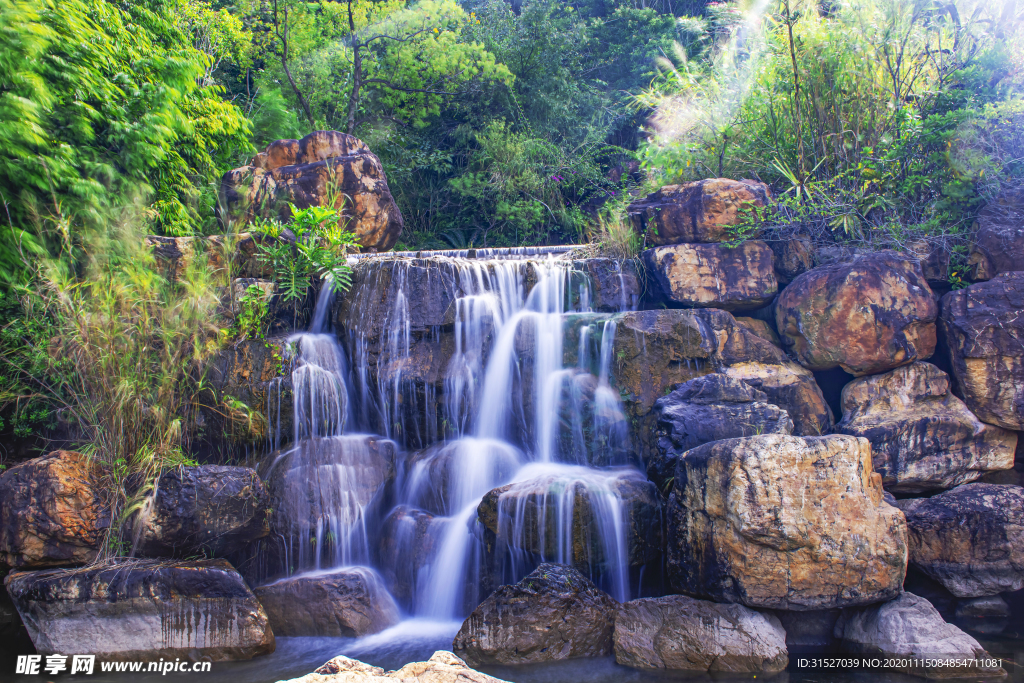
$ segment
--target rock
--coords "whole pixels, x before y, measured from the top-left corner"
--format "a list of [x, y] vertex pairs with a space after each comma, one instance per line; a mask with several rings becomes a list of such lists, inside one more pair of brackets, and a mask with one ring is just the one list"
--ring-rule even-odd
[[804, 367], [817, 371], [839, 367], [856, 376], [878, 373], [930, 357], [935, 350], [937, 305], [915, 259], [889, 252], [879, 252], [845, 263], [838, 263], [813, 269], [799, 276], [780, 294], [776, 304], [777, 329], [784, 346]]
[[979, 212], [975, 226], [976, 232], [968, 259], [968, 272], [971, 280], [989, 280], [1005, 272], [1024, 271], [1024, 187], [1015, 187], [1003, 191]]
[[907, 562], [906, 523], [901, 512], [884, 501], [880, 476], [872, 472], [870, 444], [864, 439], [839, 435], [803, 438], [783, 435], [767, 435], [713, 442], [691, 450], [680, 460], [667, 508], [668, 548], [667, 573], [672, 590], [721, 602], [737, 602], [752, 607], [804, 611], [868, 604], [897, 596], [902, 588]]
[[269, 534], [269, 496], [257, 473], [250, 468], [212, 465], [178, 467], [164, 472], [161, 476], [149, 509], [143, 509], [139, 549], [143, 555], [155, 557], [184, 557], [202, 554], [221, 556], [233, 552], [253, 540]]
[[11, 653], [21, 650], [31, 651], [31, 641], [19, 614], [5, 587], [0, 583], [0, 637], [4, 643], [4, 649]]
[[399, 610], [380, 577], [374, 570], [364, 567], [348, 567], [297, 575], [254, 589], [255, 594], [265, 610], [276, 636], [358, 637], [380, 632], [399, 622]]
[[843, 419], [835, 426], [838, 432], [867, 438], [871, 442], [873, 467], [883, 478], [883, 485], [890, 491], [908, 493], [950, 488], [976, 479], [988, 471], [1005, 470], [1013, 467], [1017, 437], [1016, 433], [980, 422], [964, 403], [950, 393], [949, 376], [934, 365], [919, 361], [882, 374], [859, 378], [846, 385], [843, 390]]
[[[206, 376], [210, 389], [205, 395], [202, 411], [204, 439], [225, 449], [247, 445], [270, 446], [275, 450], [292, 441], [294, 413], [292, 384], [285, 358], [287, 341], [283, 338], [268, 340], [245, 340], [226, 347], [209, 359], [206, 368]], [[221, 402], [228, 398], [246, 405], [251, 411], [226, 409]], [[252, 419], [251, 410], [256, 412], [256, 419]]]
[[110, 525], [110, 514], [103, 503], [98, 466], [82, 453], [59, 450], [17, 465], [0, 474], [0, 564], [18, 568], [32, 568], [90, 563], [95, 558], [106, 530]]
[[636, 262], [631, 259], [591, 258], [573, 262], [573, 267], [585, 273], [589, 281], [590, 307], [595, 311], [614, 312], [636, 309], [643, 290], [641, 281], [638, 275]]
[[781, 341], [775, 331], [767, 321], [751, 317], [737, 317], [735, 321], [759, 337], [769, 342], [775, 346], [781, 348]]
[[513, 665], [606, 655], [612, 652], [612, 634], [617, 603], [573, 567], [544, 563], [517, 584], [502, 586], [481, 603], [465, 621], [453, 642], [453, 651], [471, 665], [477, 666], [498, 664]]
[[999, 618], [1005, 618], [1010, 616], [1010, 607], [1002, 597], [996, 595], [976, 598], [960, 601], [956, 608], [956, 619]]
[[949, 287], [951, 253], [947, 245], [941, 241], [936, 242], [926, 239], [921, 239], [908, 243], [907, 252], [919, 260], [923, 276], [930, 286]]
[[892, 658], [917, 658], [947, 661], [951, 663], [928, 667], [909, 664], [905, 667], [891, 667], [910, 674], [930, 678], [959, 678], [983, 675], [1006, 675], [1001, 668], [969, 668], [956, 666], [953, 661], [959, 659], [991, 659], [978, 642], [955, 626], [944, 621], [936, 609], [927, 600], [905, 591], [898, 598], [880, 605], [845, 611], [836, 624], [835, 633], [845, 651], [856, 654]]
[[781, 623], [785, 631], [785, 641], [788, 652], [792, 654], [818, 652], [835, 652], [835, 646], [834, 627], [841, 613], [839, 609], [803, 611], [798, 612], [779, 610], [774, 613]]
[[[618, 561], [620, 549], [630, 566], [637, 567], [657, 561], [661, 553], [660, 502], [655, 486], [636, 470], [599, 471], [581, 467], [536, 465], [520, 471], [515, 482], [492, 490], [484, 496], [478, 508], [479, 521], [496, 539], [499, 552], [509, 552], [518, 557], [525, 553], [540, 561], [554, 561], [570, 563], [585, 573], [606, 571]], [[624, 538], [617, 538], [613, 525], [620, 519], [623, 526]]]
[[679, 595], [671, 595], [658, 598], [645, 598], [622, 603], [615, 617], [614, 644], [616, 663], [634, 668], [743, 673], [778, 673], [788, 666], [785, 630], [775, 616], [758, 612], [740, 605], [724, 605]]
[[275, 639], [262, 607], [236, 571], [224, 559], [187, 562], [134, 561], [119, 565], [104, 565], [70, 571], [61, 569], [13, 573], [6, 578], [6, 587], [24, 621], [37, 651], [41, 654], [91, 653], [101, 659], [208, 658], [213, 661], [245, 659], [275, 651]]
[[366, 560], [350, 555], [358, 549], [368, 555], [367, 521], [382, 513], [381, 507], [387, 495], [387, 490], [394, 478], [397, 443], [380, 437], [356, 434], [303, 440], [297, 446], [276, 458], [267, 477], [273, 512], [271, 523], [272, 533], [285, 539], [292, 550], [287, 558], [279, 558], [284, 574], [321, 567], [321, 560], [337, 565]]
[[437, 545], [439, 528], [434, 524], [434, 515], [422, 510], [405, 506], [395, 507], [384, 521], [379, 532], [379, 551], [381, 574], [395, 599], [406, 605], [411, 604], [414, 598], [421, 569], [430, 565]]
[[771, 301], [775, 295], [778, 287], [774, 272], [772, 251], [761, 241], [746, 241], [737, 246], [718, 244], [678, 244], [645, 250], [641, 256], [655, 287], [668, 302], [688, 307], [712, 307], [727, 310], [756, 309]]
[[258, 216], [288, 219], [292, 203], [300, 209], [312, 206], [327, 206], [333, 199], [333, 205], [345, 218], [346, 229], [354, 233], [359, 244], [367, 250], [386, 251], [392, 248], [401, 234], [404, 222], [389, 188], [380, 160], [359, 139], [334, 131], [316, 131], [299, 140], [279, 140], [269, 145], [265, 153], [254, 160], [257, 164], [228, 171], [223, 177], [220, 191], [221, 219], [223, 224], [243, 224]]
[[656, 448], [646, 462], [647, 474], [660, 491], [666, 492], [674, 476], [677, 462], [687, 451], [702, 444], [725, 439], [762, 434], [792, 434], [793, 423], [785, 410], [768, 403], [766, 394], [742, 381], [723, 374], [713, 373], [686, 382], [655, 403], [654, 411], [657, 416]]
[[[630, 415], [638, 420], [650, 414], [655, 402], [676, 385], [706, 374], [714, 370], [743, 381], [765, 393], [769, 402], [786, 410], [794, 424], [794, 433], [812, 436], [827, 433], [832, 429], [832, 414], [810, 372], [789, 359], [783, 351], [741, 325], [727, 311], [708, 310], [666, 310], [630, 312], [616, 316], [617, 329], [613, 347], [615, 362], [613, 386], [620, 394]], [[654, 424], [650, 423], [646, 434], [654, 434]], [[641, 442], [645, 438], [645, 429], [637, 437]]]
[[1024, 585], [1024, 488], [991, 484], [972, 483], [963, 485], [930, 498], [906, 499], [897, 502], [906, 516], [909, 533], [910, 562], [958, 597], [981, 597], [1021, 589]]
[[721, 242], [735, 238], [734, 229], [744, 221], [747, 212], [759, 215], [758, 209], [769, 206], [771, 198], [767, 185], [754, 181], [717, 178], [677, 185], [668, 185], [629, 206], [628, 211], [639, 231], [646, 234], [648, 243], [656, 245]]
[[792, 238], [791, 239], [765, 241], [774, 254], [774, 268], [777, 279], [780, 285], [786, 285], [798, 276], [814, 267], [815, 263], [815, 250], [810, 240], [805, 238]]
[[1024, 272], [1010, 272], [998, 276], [987, 282], [975, 284], [963, 289], [947, 293], [942, 299], [940, 324], [949, 350], [951, 365], [960, 396], [968, 406], [982, 421], [1008, 429], [1024, 431], [1024, 315]]
[[447, 651], [436, 651], [428, 661], [408, 663], [399, 670], [385, 673], [383, 669], [371, 666], [343, 656], [336, 657], [325, 664], [314, 673], [279, 683], [393, 683], [397, 680], [406, 683], [508, 683], [472, 669], [452, 653]]
[[146, 236], [143, 243], [150, 249], [160, 273], [172, 282], [181, 280], [191, 265], [199, 258], [205, 259], [204, 271], [216, 273], [230, 266], [232, 277], [249, 278], [272, 277], [269, 267], [258, 260], [258, 241], [264, 238], [246, 232], [222, 235], [169, 237], [165, 236]]

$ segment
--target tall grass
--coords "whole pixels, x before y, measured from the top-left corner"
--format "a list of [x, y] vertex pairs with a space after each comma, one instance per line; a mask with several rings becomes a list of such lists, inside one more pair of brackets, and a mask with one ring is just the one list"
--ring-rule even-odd
[[192, 259], [182, 276], [172, 283], [160, 275], [143, 240], [145, 223], [139, 212], [131, 210], [111, 223], [106, 234], [92, 236], [77, 244], [66, 243], [59, 257], [46, 260], [38, 267], [35, 291], [42, 315], [50, 316], [58, 335], [49, 342], [48, 356], [53, 360], [46, 380], [50, 394], [58, 401], [67, 422], [73, 425], [73, 438], [99, 467], [104, 481], [103, 490], [113, 520], [98, 559], [103, 560], [130, 553], [131, 519], [147, 498], [163, 469], [187, 462], [188, 443], [194, 431], [204, 385], [204, 362], [218, 349], [220, 292], [227, 283], [227, 271], [211, 271], [202, 257]]

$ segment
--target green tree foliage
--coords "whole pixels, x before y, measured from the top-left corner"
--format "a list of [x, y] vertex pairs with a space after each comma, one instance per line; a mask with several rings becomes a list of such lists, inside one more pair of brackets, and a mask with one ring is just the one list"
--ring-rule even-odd
[[104, 0], [39, 1], [1, 0], [0, 5], [0, 198], [5, 206], [6, 229], [0, 233], [0, 266], [8, 280], [22, 272], [21, 265], [59, 244], [61, 230], [72, 224], [97, 226], [110, 209], [139, 194], [151, 195], [154, 228], [166, 234], [187, 234], [202, 229], [205, 221], [202, 191], [247, 146], [248, 123], [235, 106], [221, 97], [218, 86], [207, 84], [207, 71], [215, 58], [192, 45], [192, 37], [177, 22], [186, 2], [115, 3]]
[[694, 40], [660, 61], [662, 74], [638, 101], [655, 109], [650, 143], [643, 150], [646, 166], [666, 183], [712, 176], [759, 178], [773, 185], [785, 199], [782, 215], [787, 226], [827, 239], [905, 246], [917, 238], [964, 237], [985, 197], [997, 188], [1000, 175], [1011, 171], [1012, 157], [996, 152], [981, 121], [994, 119], [1019, 96], [1021, 30], [1011, 2], [904, 0], [846, 0], [829, 4], [827, 13], [814, 3], [777, 0], [761, 15], [738, 4], [711, 5], [706, 19], [695, 22]]

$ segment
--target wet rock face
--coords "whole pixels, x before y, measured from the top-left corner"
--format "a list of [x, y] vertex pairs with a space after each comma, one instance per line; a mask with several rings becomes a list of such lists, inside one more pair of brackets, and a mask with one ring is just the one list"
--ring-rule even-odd
[[573, 266], [586, 274], [589, 281], [591, 298], [590, 305], [595, 311], [614, 312], [636, 308], [643, 291], [641, 279], [638, 275], [636, 262], [632, 260], [623, 260], [608, 258], [592, 258], [572, 262]]
[[765, 435], [714, 442], [692, 449], [680, 460], [667, 508], [668, 548], [667, 573], [673, 590], [722, 602], [736, 602], [752, 607], [794, 610], [817, 610], [872, 603], [895, 597], [901, 590], [907, 563], [906, 523], [901, 512], [884, 501], [880, 476], [872, 472], [870, 444], [865, 440], [841, 435], [805, 438], [779, 435]]
[[382, 669], [342, 656], [335, 657], [311, 674], [300, 678], [290, 680], [281, 683], [391, 683], [395, 681], [425, 683], [508, 683], [472, 669], [462, 660], [449, 651], [436, 651], [427, 662], [411, 662], [396, 671], [386, 672]]
[[617, 664], [638, 668], [719, 672], [776, 673], [785, 669], [788, 664], [785, 632], [777, 617], [734, 604], [717, 604], [680, 595], [671, 595], [666, 597], [637, 599], [620, 605], [615, 618], [614, 647]]
[[[286, 361], [285, 340], [247, 340], [232, 345], [222, 350], [209, 361], [207, 368], [207, 378], [217, 397], [230, 396], [263, 415], [265, 420], [250, 420], [248, 414], [208, 408], [202, 411], [204, 432], [203, 438], [217, 444], [271, 444], [275, 447], [291, 441], [293, 434], [294, 407], [291, 380]], [[205, 402], [209, 406], [219, 405], [214, 395], [210, 394]]]
[[95, 558], [103, 536], [110, 523], [110, 514], [103, 504], [97, 468], [85, 455], [71, 451], [54, 451], [47, 455], [16, 465], [0, 476], [0, 564], [18, 568], [29, 568], [84, 564]]
[[[478, 518], [487, 530], [496, 537], [499, 548], [511, 546], [521, 553], [525, 552], [538, 560], [564, 558], [582, 571], [601, 570], [615, 561], [601, 540], [615, 536], [609, 517], [613, 509], [606, 506], [622, 505], [625, 528], [625, 553], [630, 566], [638, 567], [656, 561], [660, 556], [661, 541], [660, 502], [655, 486], [636, 472], [621, 474], [571, 472], [563, 474], [542, 474], [491, 490], [483, 498], [478, 508]], [[558, 529], [559, 521], [567, 525], [567, 529]]]
[[956, 597], [981, 597], [1024, 588], [1024, 488], [1004, 485], [973, 483], [963, 485], [930, 498], [900, 500], [898, 504], [906, 516], [909, 533], [908, 543], [911, 563], [941, 584]]
[[189, 557], [199, 554], [222, 556], [239, 549], [251, 541], [269, 534], [269, 496], [257, 473], [251, 468], [205, 465], [194, 467], [180, 467], [167, 471], [161, 476], [151, 510], [145, 518], [140, 539], [140, 552], [147, 556]]
[[276, 636], [360, 637], [382, 631], [399, 622], [399, 610], [380, 577], [372, 569], [355, 567], [346, 569], [295, 576], [256, 588], [254, 592], [265, 610]]
[[[953, 625], [945, 622], [937, 610], [927, 600], [909, 592], [903, 592], [898, 598], [880, 605], [845, 611], [836, 624], [835, 633], [845, 651], [861, 655], [901, 658], [926, 658], [936, 660], [947, 660], [985, 658], [990, 657], [975, 639]], [[955, 678], [983, 674], [1006, 674], [1000, 669], [979, 669], [967, 670], [953, 666], [941, 666], [930, 667], [909, 666], [902, 670], [909, 674], [931, 678]]]
[[940, 321], [950, 354], [950, 361], [960, 394], [967, 405], [981, 420], [1008, 429], [1024, 431], [1024, 315], [1024, 272], [1010, 272], [998, 276], [989, 281], [948, 293], [942, 299], [942, 312]]
[[817, 371], [839, 367], [856, 376], [878, 373], [930, 357], [935, 350], [937, 305], [916, 260], [889, 252], [879, 252], [845, 263], [838, 263], [813, 269], [797, 277], [779, 296], [776, 306], [776, 324], [782, 343], [804, 367]]
[[381, 573], [394, 598], [406, 605], [411, 603], [415, 595], [419, 571], [430, 564], [437, 544], [440, 540], [434, 526], [434, 515], [426, 511], [405, 506], [398, 506], [392, 510], [383, 523], [379, 535], [379, 546]]
[[607, 655], [612, 651], [612, 634], [618, 603], [579, 572], [568, 566], [544, 563], [517, 584], [502, 586], [478, 606], [465, 622], [453, 641], [453, 651], [472, 665], [502, 664], [511, 665]]
[[843, 390], [843, 418], [836, 428], [841, 433], [865, 437], [871, 442], [874, 471], [882, 475], [885, 489], [896, 492], [912, 493], [953, 487], [976, 479], [987, 472], [1013, 468], [1017, 434], [980, 422], [964, 403], [950, 393], [949, 377], [937, 367], [925, 362], [916, 362], [887, 373], [861, 378], [850, 382]]
[[221, 217], [223, 223], [245, 223], [257, 215], [289, 218], [291, 203], [300, 209], [312, 206], [325, 206], [333, 199], [335, 208], [347, 217], [346, 228], [354, 233], [359, 244], [368, 250], [385, 251], [394, 246], [402, 232], [404, 221], [388, 186], [380, 160], [359, 139], [334, 131], [317, 131], [299, 140], [278, 140], [254, 159], [254, 164], [227, 172], [222, 179], [220, 199], [225, 212]]
[[735, 247], [719, 244], [679, 244], [658, 247], [644, 251], [641, 256], [656, 288], [668, 302], [688, 307], [712, 307], [725, 310], [756, 309], [772, 300], [778, 288], [773, 267], [773, 252], [761, 241], [747, 241]]
[[676, 389], [656, 402], [654, 411], [657, 416], [656, 448], [646, 462], [648, 476], [662, 492], [667, 492], [667, 486], [674, 475], [677, 462], [687, 451], [702, 444], [725, 439], [764, 434], [792, 434], [793, 424], [786, 411], [767, 402], [766, 394], [742, 381], [723, 374], [712, 373], [679, 385]]
[[628, 211], [640, 231], [646, 233], [648, 242], [657, 245], [688, 243], [714, 243], [732, 239], [733, 228], [743, 222], [745, 212], [756, 212], [769, 204], [771, 198], [767, 185], [758, 182], [745, 180], [738, 181], [718, 178], [677, 185], [666, 186], [629, 206]]
[[141, 561], [126, 565], [105, 566], [78, 570], [46, 570], [9, 574], [5, 583], [38, 652], [42, 654], [84, 652], [117, 659], [209, 657], [213, 661], [244, 659], [273, 652], [276, 643], [265, 612], [240, 576], [224, 559], [193, 562], [165, 563]]
[[979, 212], [976, 225], [977, 230], [969, 257], [969, 273], [972, 280], [989, 280], [1004, 272], [1017, 271], [1024, 271], [1024, 188], [1014, 188], [1003, 192]]
[[615, 361], [614, 376], [615, 388], [620, 391], [627, 409], [634, 417], [641, 418], [649, 414], [655, 402], [676, 385], [706, 374], [715, 369], [733, 378], [741, 380], [766, 394], [768, 402], [786, 410], [793, 421], [795, 433], [809, 435], [827, 434], [832, 428], [832, 414], [810, 372], [789, 359], [783, 351], [740, 324], [727, 311], [711, 310], [662, 310], [629, 312], [616, 317], [618, 324], [613, 348]]

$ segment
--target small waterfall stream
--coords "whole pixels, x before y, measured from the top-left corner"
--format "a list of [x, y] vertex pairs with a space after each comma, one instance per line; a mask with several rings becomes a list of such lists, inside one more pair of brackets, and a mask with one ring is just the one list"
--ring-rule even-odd
[[[621, 401], [612, 385], [615, 320], [591, 310], [591, 284], [569, 261], [553, 256], [518, 260], [504, 255], [494, 258], [379, 259], [371, 276], [347, 295], [354, 303], [338, 321], [338, 335], [329, 330], [333, 296], [328, 284], [320, 295], [309, 331], [289, 338], [294, 398], [294, 441], [271, 465], [272, 476], [283, 477], [281, 518], [286, 520], [287, 563], [290, 573], [375, 563], [410, 616], [439, 620], [462, 619], [495, 585], [520, 579], [543, 561], [574, 564], [620, 601], [631, 598], [629, 496], [648, 482], [629, 461], [629, 438]], [[425, 303], [413, 275], [447, 291], [451, 302], [434, 317], [443, 322], [426, 327], [419, 323]], [[567, 339], [570, 320], [582, 317], [578, 338]], [[392, 290], [383, 298], [377, 288], [386, 277]], [[433, 368], [438, 381], [424, 381], [425, 367]], [[623, 297], [622, 309], [636, 304]]]

